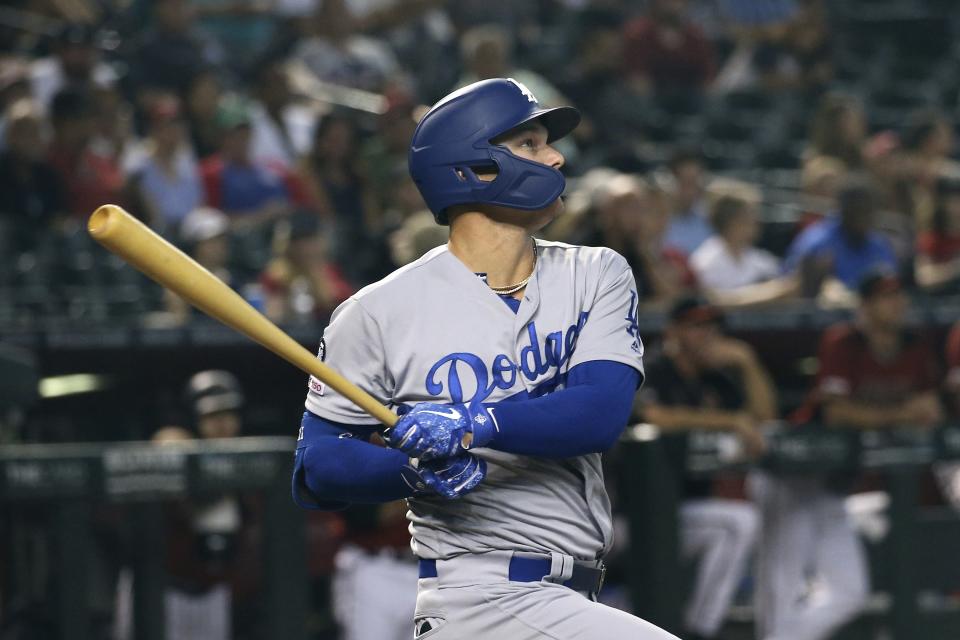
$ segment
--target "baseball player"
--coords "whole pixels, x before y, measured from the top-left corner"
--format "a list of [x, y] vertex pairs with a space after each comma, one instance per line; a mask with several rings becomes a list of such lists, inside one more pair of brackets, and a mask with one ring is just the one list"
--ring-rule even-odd
[[530, 236], [563, 212], [563, 157], [550, 145], [576, 127], [580, 114], [570, 106], [543, 110], [527, 87], [511, 79], [488, 79], [465, 87], [444, 98], [423, 117], [414, 134], [409, 155], [410, 172], [438, 223], [450, 226], [450, 241], [351, 297], [335, 311], [321, 342], [319, 357], [403, 415], [385, 435], [386, 449], [367, 442], [377, 430], [372, 418], [317, 380], [311, 380], [294, 470], [294, 499], [304, 507], [335, 509], [351, 503], [408, 499], [412, 551], [420, 558], [414, 629], [416, 639], [669, 639], [675, 637], [644, 621], [595, 601], [604, 577], [603, 558], [612, 543], [611, 515], [599, 455], [616, 441], [629, 416], [634, 395], [643, 378], [642, 345], [638, 334], [636, 285], [627, 262], [611, 250], [535, 240]]

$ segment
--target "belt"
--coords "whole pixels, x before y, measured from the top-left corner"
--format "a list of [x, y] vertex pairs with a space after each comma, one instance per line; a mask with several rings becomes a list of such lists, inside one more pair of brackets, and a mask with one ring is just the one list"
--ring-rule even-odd
[[[550, 557], [525, 557], [513, 555], [509, 562], [508, 577], [509, 581], [526, 582], [537, 582], [550, 575], [552, 561]], [[606, 572], [606, 566], [601, 564], [599, 568], [588, 564], [575, 562], [570, 578], [560, 584], [576, 591], [583, 591], [595, 595], [599, 593], [604, 583]], [[435, 559], [419, 559], [419, 578], [435, 578], [438, 574]]]

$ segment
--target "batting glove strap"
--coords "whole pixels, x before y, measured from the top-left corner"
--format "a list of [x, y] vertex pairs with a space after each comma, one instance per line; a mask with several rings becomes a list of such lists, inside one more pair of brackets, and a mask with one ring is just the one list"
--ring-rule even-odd
[[453, 456], [463, 450], [464, 437], [471, 432], [471, 416], [465, 405], [446, 405], [431, 403], [418, 403], [412, 410], [400, 417], [397, 423], [383, 435], [388, 445], [405, 453], [410, 457], [428, 460]]
[[418, 470], [424, 484], [437, 494], [448, 500], [456, 499], [468, 493], [477, 487], [485, 477], [487, 469], [486, 461], [468, 453], [463, 453], [454, 457], [442, 460], [433, 460], [421, 463]]
[[491, 442], [499, 431], [499, 427], [492, 413], [488, 408], [481, 404], [465, 407], [470, 420], [470, 429], [472, 436], [469, 445], [464, 447], [466, 449], [474, 449], [486, 446]]

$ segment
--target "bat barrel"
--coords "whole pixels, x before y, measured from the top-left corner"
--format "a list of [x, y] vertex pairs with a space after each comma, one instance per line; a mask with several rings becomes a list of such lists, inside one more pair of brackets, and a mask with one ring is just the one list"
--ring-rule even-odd
[[372, 396], [323, 363], [251, 306], [243, 298], [215, 276], [177, 248], [120, 207], [108, 204], [98, 208], [88, 219], [88, 231], [95, 240], [155, 281], [174, 292], [207, 314], [259, 343], [304, 371], [313, 375], [387, 426], [392, 426], [398, 417]]

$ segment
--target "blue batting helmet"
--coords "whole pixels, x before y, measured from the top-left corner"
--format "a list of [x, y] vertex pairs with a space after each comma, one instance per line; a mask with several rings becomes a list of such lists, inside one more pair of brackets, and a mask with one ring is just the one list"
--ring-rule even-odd
[[[516, 156], [505, 148], [491, 143], [493, 138], [537, 118], [548, 130], [548, 143], [567, 135], [580, 121], [580, 113], [572, 107], [541, 108], [535, 97], [523, 84], [509, 78], [483, 80], [455, 91], [438, 102], [421, 120], [414, 133], [409, 154], [409, 167], [411, 175], [438, 223], [448, 225], [447, 208], [462, 204], [489, 204], [524, 210], [538, 210], [546, 207], [560, 196], [566, 186], [564, 176], [554, 168]], [[497, 177], [491, 181], [482, 181], [475, 171], [495, 167]]]

